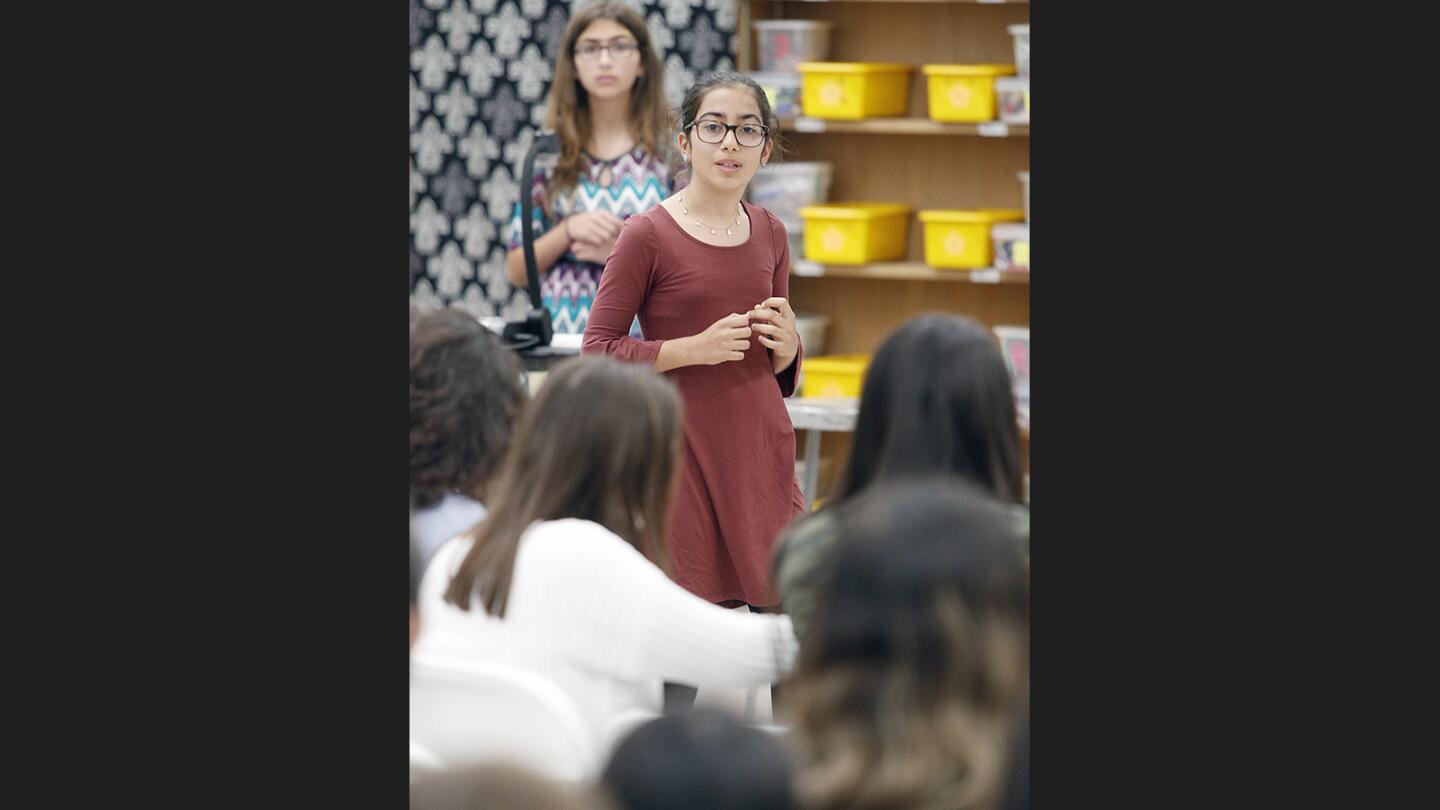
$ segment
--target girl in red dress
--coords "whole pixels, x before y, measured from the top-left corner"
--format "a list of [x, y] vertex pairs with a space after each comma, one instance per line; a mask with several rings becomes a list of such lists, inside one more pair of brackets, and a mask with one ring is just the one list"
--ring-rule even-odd
[[[783, 400], [794, 392], [803, 354], [788, 297], [789, 252], [786, 231], [775, 214], [741, 200], [749, 182], [771, 156], [778, 124], [762, 89], [749, 77], [727, 72], [709, 75], [691, 87], [682, 102], [677, 147], [691, 171], [688, 185], [657, 207], [628, 219], [607, 262], [585, 332], [583, 351], [649, 364], [675, 382], [685, 400], [682, 468], [667, 538], [672, 577], [683, 587], [712, 602], [728, 606], [774, 607], [778, 601], [770, 586], [769, 569], [773, 539], [804, 507], [795, 472], [795, 433]], [[632, 320], [637, 314], [645, 339], [629, 335]]]

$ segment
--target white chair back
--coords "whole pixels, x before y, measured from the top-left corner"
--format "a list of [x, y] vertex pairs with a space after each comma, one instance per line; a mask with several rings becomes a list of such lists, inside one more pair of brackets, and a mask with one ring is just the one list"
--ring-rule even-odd
[[437, 757], [415, 741], [410, 740], [410, 780], [412, 784], [422, 772], [443, 770], [444, 765]]
[[557, 685], [537, 673], [515, 667], [419, 658], [412, 660], [410, 692], [410, 738], [450, 768], [475, 764], [504, 762], [517, 765], [547, 779], [576, 782], [591, 777], [596, 762], [593, 747], [581, 716], [571, 700]]

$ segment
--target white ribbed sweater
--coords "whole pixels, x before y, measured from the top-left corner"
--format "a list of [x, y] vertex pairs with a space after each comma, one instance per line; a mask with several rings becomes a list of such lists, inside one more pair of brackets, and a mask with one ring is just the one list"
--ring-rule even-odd
[[413, 651], [414, 657], [439, 657], [523, 666], [548, 677], [572, 697], [599, 745], [608, 744], [609, 725], [621, 715], [637, 711], [658, 712], [662, 708], [662, 681], [729, 687], [756, 685], [773, 681], [793, 666], [798, 646], [788, 616], [749, 614], [721, 608], [685, 591], [620, 537], [590, 521], [570, 519], [532, 524], [521, 539], [504, 619], [487, 616], [477, 597], [468, 612], [443, 601], [444, 592], [470, 544], [462, 535], [448, 542], [435, 554], [422, 582], [419, 599], [421, 630]]

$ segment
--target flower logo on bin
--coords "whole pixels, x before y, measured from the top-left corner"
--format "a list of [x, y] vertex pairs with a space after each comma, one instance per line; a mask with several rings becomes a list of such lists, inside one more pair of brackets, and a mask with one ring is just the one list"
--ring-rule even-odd
[[958, 256], [963, 253], [966, 244], [965, 240], [958, 231], [952, 231], [947, 234], [944, 244], [945, 252], [951, 256]]
[[972, 94], [972, 90], [967, 82], [956, 82], [951, 85], [948, 95], [951, 106], [958, 108], [965, 108], [969, 106]]
[[823, 83], [819, 89], [822, 102], [827, 105], [838, 105], [843, 103], [844, 99], [844, 91], [843, 84], [838, 81], [831, 81]]
[[821, 236], [821, 242], [825, 251], [830, 252], [838, 252], [843, 250], [845, 245], [845, 234], [840, 228], [832, 227], [825, 230]]

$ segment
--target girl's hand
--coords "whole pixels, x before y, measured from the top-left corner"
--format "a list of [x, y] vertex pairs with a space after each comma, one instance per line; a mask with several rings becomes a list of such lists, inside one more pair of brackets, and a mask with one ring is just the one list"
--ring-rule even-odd
[[[620, 218], [608, 212], [598, 211], [587, 213], [573, 214], [565, 218], [561, 224], [570, 240], [572, 253], [578, 245], [588, 245], [594, 247], [613, 244], [624, 222]], [[608, 256], [608, 248], [603, 255]]]
[[781, 297], [771, 297], [760, 303], [748, 313], [751, 328], [756, 334], [759, 342], [771, 350], [775, 361], [774, 366], [777, 372], [788, 367], [797, 355], [799, 347], [799, 339], [793, 310], [786, 299]]
[[688, 339], [691, 344], [688, 348], [691, 364], [715, 365], [725, 362], [742, 360], [749, 345], [750, 330], [746, 314], [731, 314], [717, 321], [701, 333]]
[[616, 241], [612, 239], [598, 245], [581, 242], [575, 243], [571, 251], [576, 258], [582, 261], [600, 264], [604, 264], [614, 247]]

